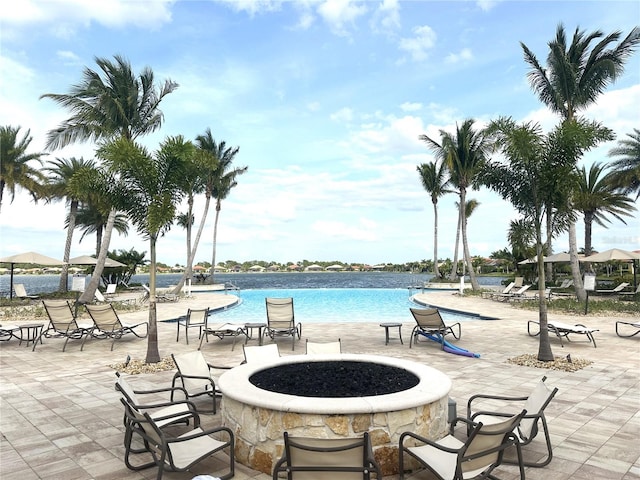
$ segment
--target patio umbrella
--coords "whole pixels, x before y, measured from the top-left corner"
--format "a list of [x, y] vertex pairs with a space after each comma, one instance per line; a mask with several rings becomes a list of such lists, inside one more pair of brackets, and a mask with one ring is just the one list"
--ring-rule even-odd
[[0, 258], [0, 263], [6, 263], [10, 264], [10, 301], [13, 296], [13, 287], [14, 265], [17, 264], [28, 264], [52, 266], [58, 266], [65, 265], [65, 262], [34, 252], [26, 252], [21, 254]]
[[584, 258], [582, 262], [604, 263], [612, 261], [633, 262], [634, 285], [636, 289], [637, 285], [636, 273], [638, 268], [638, 260], [640, 260], [640, 254], [635, 252], [614, 248], [609, 250], [594, 254]]
[[[97, 259], [90, 256], [84, 255], [82, 256], [75, 257], [69, 260], [69, 264], [76, 265], [97, 265]], [[125, 267], [126, 265], [122, 263], [107, 257], [104, 266], [109, 268], [118, 267]]]

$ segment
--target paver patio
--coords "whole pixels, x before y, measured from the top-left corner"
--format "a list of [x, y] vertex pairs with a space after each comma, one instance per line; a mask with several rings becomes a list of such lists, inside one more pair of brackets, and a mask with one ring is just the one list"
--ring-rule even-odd
[[[477, 393], [525, 395], [544, 374], [548, 376], [547, 384], [559, 386], [559, 392], [546, 410], [555, 457], [550, 465], [542, 469], [526, 468], [527, 479], [563, 480], [640, 479], [640, 337], [622, 338], [615, 335], [615, 318], [550, 314], [550, 318], [567, 323], [584, 323], [601, 331], [596, 333], [597, 349], [579, 337], [562, 348], [556, 338], [550, 339], [554, 354], [592, 360], [592, 365], [573, 373], [506, 364], [508, 358], [537, 351], [538, 339], [527, 336], [526, 321], [537, 319], [537, 312], [520, 310], [506, 303], [477, 298], [460, 297], [448, 291], [423, 294], [431, 304], [497, 317], [501, 320], [463, 322], [462, 338], [455, 344], [482, 355], [479, 359], [445, 353], [434, 342], [422, 341], [410, 349], [407, 340], [414, 324], [410, 313], [396, 320], [403, 323], [404, 345], [393, 339], [386, 346], [384, 331], [374, 317], [368, 324], [324, 324], [304, 323], [303, 338], [292, 353], [290, 339], [278, 340], [282, 355], [303, 355], [305, 337], [319, 342], [341, 338], [343, 352], [381, 354], [427, 363], [449, 375], [453, 382], [451, 397], [457, 401], [459, 414], [463, 414], [467, 397]], [[155, 478], [156, 468], [132, 473], [123, 463], [123, 442], [122, 407], [114, 387], [115, 374], [110, 364], [121, 362], [129, 355], [134, 359], [145, 358], [147, 341], [131, 337], [116, 342], [113, 353], [109, 341], [89, 340], [81, 353], [78, 341], [70, 341], [66, 352], [61, 352], [63, 340], [47, 339], [33, 351], [14, 340], [0, 343], [0, 477], [4, 480], [56, 479], [132, 479]], [[230, 296], [218, 293], [200, 293], [176, 303], [158, 303], [159, 318], [166, 319], [184, 315], [189, 307], [214, 306], [229, 301]], [[237, 365], [243, 360], [242, 347], [231, 351], [231, 341], [213, 338], [202, 350], [208, 362], [219, 365]], [[176, 323], [159, 322], [158, 332], [161, 356], [195, 350], [198, 342], [175, 341]], [[130, 380], [139, 388], [169, 386], [174, 372], [134, 375]], [[199, 474], [215, 474], [216, 462], [210, 459], [187, 473], [165, 473], [165, 479], [190, 479]], [[235, 479], [266, 480], [271, 477], [237, 464]], [[498, 476], [507, 480], [517, 478], [516, 467], [506, 466], [499, 469]], [[146, 319], [147, 311], [121, 314], [124, 320]], [[202, 416], [204, 427], [217, 425], [219, 414]], [[544, 451], [543, 439], [536, 439], [530, 451]], [[422, 473], [412, 478], [429, 478]]]

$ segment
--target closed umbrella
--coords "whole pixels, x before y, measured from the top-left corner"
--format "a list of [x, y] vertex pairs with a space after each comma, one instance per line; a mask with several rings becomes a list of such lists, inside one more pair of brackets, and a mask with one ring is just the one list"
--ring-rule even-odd
[[13, 295], [13, 284], [14, 264], [27, 264], [51, 266], [58, 266], [65, 265], [65, 262], [34, 252], [26, 252], [21, 254], [0, 258], [0, 263], [5, 263], [10, 264], [10, 294], [9, 298], [12, 299]]

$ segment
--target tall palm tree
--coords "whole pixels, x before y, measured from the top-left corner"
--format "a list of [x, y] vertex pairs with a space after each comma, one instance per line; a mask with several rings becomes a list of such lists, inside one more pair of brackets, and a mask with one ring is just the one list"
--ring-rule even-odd
[[[434, 265], [434, 273], [436, 278], [440, 278], [438, 263], [438, 210], [437, 206], [439, 198], [451, 191], [446, 188], [448, 184], [446, 165], [442, 162], [430, 162], [424, 164], [418, 165], [417, 168], [423, 187], [430, 195], [434, 211], [434, 255], [433, 259]], [[418, 138], [422, 139], [423, 135]]]
[[[95, 251], [95, 256], [99, 255], [104, 232], [107, 226], [110, 210], [110, 204], [108, 208], [101, 207], [97, 204], [94, 197], [86, 203], [80, 204], [76, 216], [76, 227], [82, 233], [79, 240], [80, 243], [86, 236], [96, 234]], [[114, 217], [112, 230], [121, 235], [127, 236], [129, 230], [128, 217], [123, 213], [117, 211]]]
[[41, 157], [47, 153], [26, 153], [32, 140], [28, 129], [20, 140], [18, 136], [21, 127], [0, 126], [0, 209], [2, 205], [3, 195], [6, 186], [11, 196], [11, 204], [14, 200], [16, 187], [20, 187], [28, 191], [36, 203], [42, 192], [42, 184], [45, 179], [44, 175], [38, 170], [32, 167], [29, 163], [33, 161], [42, 163]]
[[618, 146], [610, 150], [609, 156], [621, 157], [610, 163], [610, 171], [608, 178], [612, 185], [626, 194], [636, 194], [635, 198], [636, 202], [640, 196], [640, 130], [635, 128], [633, 133], [627, 135], [629, 139], [623, 139], [618, 141]]
[[[113, 61], [103, 58], [94, 58], [99, 70], [94, 70], [85, 67], [81, 82], [71, 87], [69, 93], [59, 94], [48, 93], [41, 96], [52, 100], [70, 112], [71, 116], [62, 122], [59, 127], [48, 132], [46, 146], [50, 149], [62, 148], [72, 143], [90, 141], [96, 142], [109, 141], [120, 138], [131, 140], [158, 130], [163, 123], [163, 115], [159, 106], [164, 97], [175, 90], [179, 85], [169, 79], [160, 85], [156, 84], [153, 71], [146, 66], [139, 75], [134, 74], [130, 64], [124, 57], [116, 55]], [[109, 215], [94, 274], [80, 299], [84, 303], [91, 301], [98, 286], [107, 256], [109, 244], [117, 211], [111, 211]]]
[[217, 231], [218, 223], [222, 200], [226, 199], [232, 190], [237, 184], [237, 177], [247, 171], [249, 167], [233, 167], [232, 164], [236, 154], [239, 152], [239, 147], [227, 147], [226, 142], [222, 141], [218, 143], [213, 137], [210, 129], [208, 128], [203, 135], [198, 136], [196, 140], [199, 149], [207, 153], [210, 159], [209, 163], [212, 169], [207, 172], [205, 195], [207, 195], [207, 205], [210, 198], [212, 197], [216, 199], [215, 208], [216, 212], [214, 221], [212, 259], [210, 270], [210, 277], [212, 284], [214, 281], [214, 276], [216, 253]]
[[575, 208], [583, 214], [585, 230], [584, 251], [585, 255], [590, 255], [592, 251], [592, 222], [604, 227], [610, 220], [606, 217], [609, 215], [626, 224], [623, 217], [633, 215], [630, 213], [636, 210], [633, 200], [621, 193], [616, 192], [609, 178], [609, 174], [605, 174], [606, 167], [599, 163], [591, 164], [588, 173], [584, 166], [578, 169], [578, 181], [573, 200]]
[[424, 135], [420, 138], [427, 143], [438, 159], [446, 163], [450, 174], [450, 183], [458, 189], [459, 197], [459, 222], [463, 245], [463, 256], [468, 269], [473, 290], [477, 291], [479, 287], [473, 267], [469, 251], [465, 218], [466, 196], [468, 188], [477, 188], [477, 178], [492, 148], [483, 131], [475, 131], [473, 119], [466, 119], [461, 126], [456, 125], [456, 133], [453, 135], [440, 129], [440, 143]]
[[146, 363], [156, 363], [161, 360], [158, 347], [156, 299], [155, 295], [156, 285], [156, 250], [158, 239], [168, 231], [175, 217], [176, 208], [184, 194], [181, 189], [181, 179], [184, 173], [184, 165], [193, 152], [193, 144], [179, 136], [168, 138], [162, 142], [158, 151], [153, 154], [130, 140], [123, 138], [105, 144], [98, 151], [98, 156], [105, 162], [105, 166], [112, 172], [118, 172], [119, 182], [115, 185], [114, 200], [121, 210], [126, 211], [140, 233], [149, 240], [150, 252], [149, 289], [149, 333], [146, 358]]
[[[78, 159], [74, 157], [67, 159], [56, 158], [44, 170], [49, 173], [47, 187], [48, 198], [55, 200], [60, 199], [65, 199], [69, 206], [66, 226], [67, 232], [63, 259], [64, 263], [69, 261], [74, 229], [75, 229], [77, 212], [80, 200], [86, 199], [89, 193], [77, 184], [71, 181], [74, 175], [83, 169], [91, 169], [95, 168], [95, 162], [91, 160]], [[67, 292], [68, 288], [68, 263], [65, 263], [62, 268], [59, 285], [59, 292]]]
[[[611, 46], [620, 39], [622, 33], [618, 31], [605, 36], [600, 30], [587, 34], [576, 27], [570, 44], [568, 44], [564, 28], [561, 23], [557, 28], [555, 39], [550, 42], [546, 68], [542, 66], [530, 49], [521, 42], [526, 63], [531, 67], [528, 76], [531, 85], [541, 101], [554, 112], [559, 114], [564, 121], [573, 121], [577, 113], [593, 104], [609, 84], [614, 82], [624, 72], [624, 65], [640, 41], [640, 28], [636, 27], [617, 46]], [[584, 301], [586, 297], [582, 282], [578, 261], [575, 222], [571, 221], [569, 225], [569, 249], [573, 279], [578, 298]], [[565, 200], [570, 203], [570, 197]]]

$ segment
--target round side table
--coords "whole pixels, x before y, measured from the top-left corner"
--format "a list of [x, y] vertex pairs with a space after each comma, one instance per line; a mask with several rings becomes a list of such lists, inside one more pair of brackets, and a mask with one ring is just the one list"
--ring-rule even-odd
[[244, 325], [247, 330], [247, 334], [245, 340], [245, 345], [251, 337], [253, 339], [253, 330], [258, 328], [259, 344], [261, 346], [263, 341], [262, 336], [262, 330], [267, 326], [266, 323], [245, 323]]
[[389, 331], [390, 328], [398, 328], [398, 338], [400, 341], [402, 345], [403, 343], [401, 330], [402, 328], [402, 324], [400, 323], [381, 323], [380, 326], [385, 328], [385, 345], [387, 345], [388, 344], [390, 340]]
[[[21, 345], [23, 341], [26, 341], [26, 346], [29, 346], [30, 343], [35, 343], [38, 339], [41, 333], [42, 333], [43, 325], [42, 323], [32, 323], [28, 324], [24, 324], [19, 326], [20, 330], [20, 340], [19, 345]], [[40, 343], [42, 343], [42, 339], [40, 337]]]

